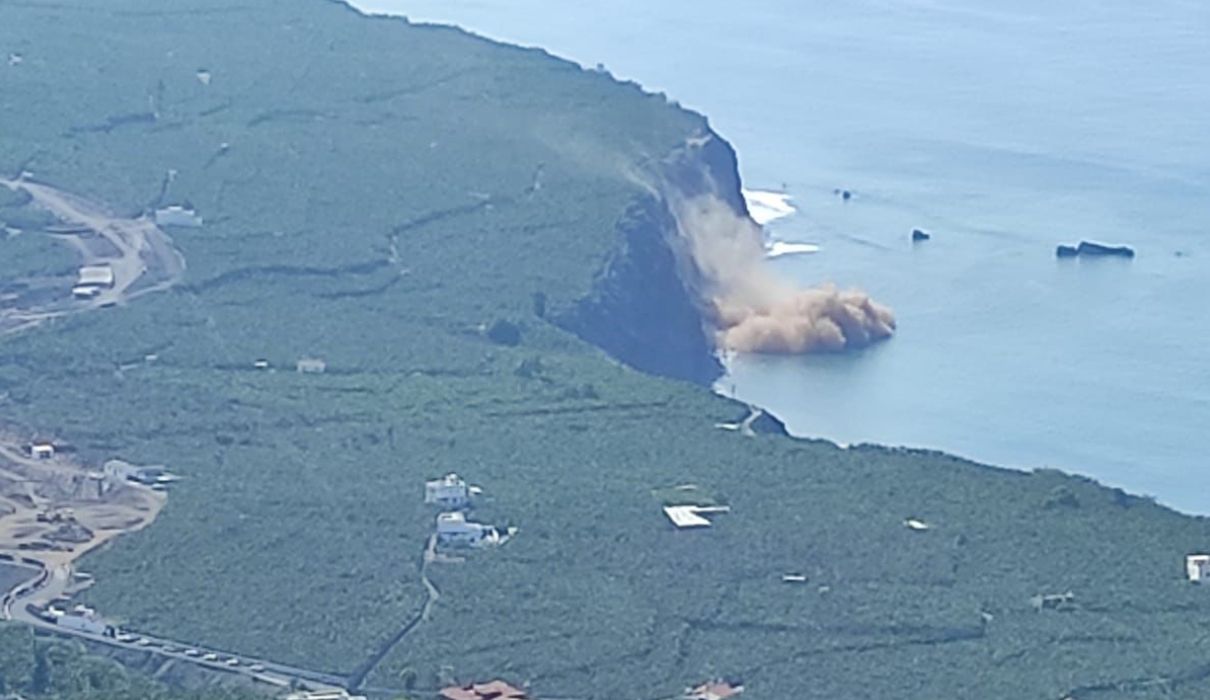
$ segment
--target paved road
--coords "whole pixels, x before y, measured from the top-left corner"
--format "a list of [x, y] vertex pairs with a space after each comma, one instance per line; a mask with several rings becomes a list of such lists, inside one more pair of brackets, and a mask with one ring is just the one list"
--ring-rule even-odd
[[[27, 608], [32, 605], [45, 605], [68, 593], [72, 582], [72, 571], [68, 564], [48, 569], [43, 567], [35, 578], [21, 585], [4, 596], [2, 613], [4, 618], [20, 622], [51, 633], [116, 648], [153, 654], [165, 658], [193, 664], [211, 671], [245, 675], [254, 681], [284, 688], [293, 683], [313, 688], [342, 687], [346, 679], [341, 676], [226, 652], [151, 635], [123, 632], [120, 639], [62, 627], [38, 616]], [[39, 563], [34, 558], [23, 558], [22, 563]], [[234, 657], [239, 665], [231, 665], [226, 662]], [[193, 650], [196, 654], [187, 654], [185, 650]], [[203, 658], [208, 655], [214, 655], [211, 659]]]

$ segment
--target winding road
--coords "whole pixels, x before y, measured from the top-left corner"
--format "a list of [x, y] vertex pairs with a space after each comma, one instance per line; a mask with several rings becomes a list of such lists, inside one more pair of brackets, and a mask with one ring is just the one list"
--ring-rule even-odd
[[85, 265], [108, 265], [114, 273], [114, 284], [91, 300], [79, 301], [65, 297], [63, 301], [40, 307], [0, 309], [0, 336], [31, 328], [46, 320], [130, 301], [139, 297], [167, 289], [181, 280], [186, 267], [184, 258], [173, 245], [171, 239], [150, 217], [126, 218], [116, 216], [102, 205], [46, 184], [33, 181], [24, 174], [16, 179], [0, 179], [0, 186], [27, 193], [34, 203], [77, 231], [63, 236], [80, 252]]

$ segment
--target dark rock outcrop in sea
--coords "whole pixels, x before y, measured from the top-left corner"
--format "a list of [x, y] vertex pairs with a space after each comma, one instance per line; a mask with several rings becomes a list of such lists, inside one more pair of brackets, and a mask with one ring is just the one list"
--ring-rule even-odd
[[931, 240], [931, 235], [923, 230], [918, 228], [912, 230], [911, 236], [912, 242], [921, 242]]
[[1077, 246], [1065, 245], [1059, 245], [1056, 250], [1056, 257], [1061, 258], [1084, 257], [1116, 257], [1133, 258], [1135, 254], [1133, 249], [1127, 246], [1113, 246], [1087, 241], [1081, 241]]

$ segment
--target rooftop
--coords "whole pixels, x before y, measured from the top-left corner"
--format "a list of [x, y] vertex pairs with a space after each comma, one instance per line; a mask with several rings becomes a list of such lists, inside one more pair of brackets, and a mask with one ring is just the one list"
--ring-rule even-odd
[[663, 507], [664, 512], [677, 528], [683, 529], [688, 528], [707, 527], [711, 526], [711, 522], [704, 515], [730, 512], [730, 508], [726, 506], [711, 506], [678, 505]]
[[495, 680], [487, 683], [479, 683], [462, 686], [451, 686], [441, 690], [440, 695], [447, 700], [524, 700], [527, 696], [527, 692], [500, 680]]

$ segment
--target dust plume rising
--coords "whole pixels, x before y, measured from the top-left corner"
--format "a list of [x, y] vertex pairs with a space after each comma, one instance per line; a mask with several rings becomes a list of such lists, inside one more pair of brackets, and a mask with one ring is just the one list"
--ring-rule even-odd
[[765, 258], [762, 229], [752, 220], [739, 215], [716, 196], [704, 195], [672, 202], [681, 239], [690, 265], [694, 268], [688, 277], [703, 301], [712, 311], [716, 346], [725, 350], [756, 353], [795, 354], [860, 348], [891, 336], [896, 326], [892, 310], [871, 300], [867, 294], [857, 290], [842, 291], [830, 285], [801, 289], [781, 277]]

